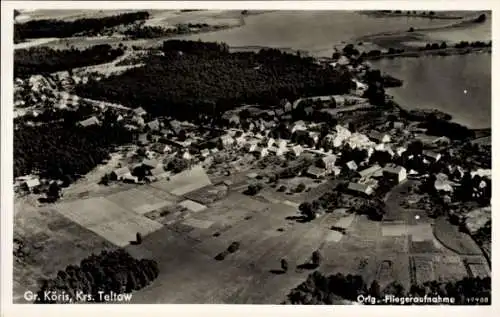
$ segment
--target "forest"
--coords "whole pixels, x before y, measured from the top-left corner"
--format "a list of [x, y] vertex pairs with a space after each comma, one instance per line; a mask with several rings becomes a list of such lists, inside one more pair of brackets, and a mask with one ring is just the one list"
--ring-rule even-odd
[[140, 106], [155, 115], [169, 115], [182, 119], [197, 121], [206, 116], [214, 117], [243, 103], [276, 106], [282, 98], [294, 100], [299, 96], [305, 96], [346, 93], [352, 86], [351, 75], [346, 71], [338, 71], [315, 64], [312, 59], [270, 49], [253, 52], [244, 52], [230, 53], [226, 44], [172, 40], [164, 42], [163, 48], [164, 56], [153, 56], [144, 67], [132, 69], [120, 75], [110, 77], [99, 82], [95, 81], [77, 87], [77, 93], [83, 97], [114, 102], [135, 108]]
[[[317, 271], [309, 275], [305, 282], [301, 283], [288, 294], [287, 304], [306, 304], [310, 305], [321, 304], [332, 304], [340, 298], [355, 301], [357, 300], [358, 295], [370, 296], [380, 299], [386, 294], [394, 295], [395, 297], [410, 296], [416, 297], [431, 296], [449, 297], [455, 299], [455, 305], [487, 305], [491, 304], [491, 278], [477, 278], [464, 277], [463, 279], [452, 282], [431, 281], [423, 283], [422, 285], [412, 285], [408, 291], [399, 283], [395, 281], [391, 283], [382, 290], [379, 283], [376, 279], [368, 286], [360, 275], [346, 275], [339, 273], [326, 276]], [[471, 298], [477, 298], [488, 299], [482, 302], [478, 301], [470, 301]], [[383, 301], [376, 304], [383, 304]], [[428, 305], [433, 303], [423, 303]]]
[[103, 251], [98, 255], [93, 254], [81, 261], [80, 266], [76, 265], [68, 265], [65, 270], [60, 270], [54, 278], [42, 281], [36, 303], [43, 304], [53, 304], [58, 302], [44, 296], [44, 292], [51, 291], [57, 294], [67, 293], [74, 303], [79, 302], [79, 298], [75, 295], [78, 293], [86, 295], [86, 301], [95, 302], [100, 302], [99, 291], [109, 294], [111, 292], [118, 294], [131, 293], [132, 291], [141, 289], [151, 283], [158, 276], [159, 272], [158, 264], [154, 260], [144, 259], [138, 260], [133, 257], [123, 249], [119, 249], [114, 251]]
[[84, 50], [68, 49], [70, 50], [56, 50], [46, 47], [37, 47], [26, 49], [15, 50], [14, 57], [14, 77], [26, 78], [34, 74], [46, 74], [81, 67], [100, 64], [110, 62], [125, 53], [121, 48], [113, 49], [110, 45], [104, 44], [93, 46]]
[[14, 43], [20, 42], [26, 39], [43, 38], [63, 38], [75, 36], [83, 33], [89, 36], [97, 35], [98, 33], [106, 28], [129, 24], [149, 18], [149, 13], [146, 11], [133, 12], [99, 18], [83, 18], [72, 21], [64, 21], [51, 19], [33, 20], [23, 23], [18, 23], [14, 25]]
[[14, 176], [16, 177], [38, 171], [41, 177], [46, 177], [50, 179], [76, 178], [80, 175], [86, 174], [98, 164], [109, 157], [109, 153], [118, 145], [133, 141], [132, 133], [120, 126], [113, 126], [106, 124], [84, 128], [79, 127], [67, 120], [66, 122], [57, 122], [39, 126], [31, 126], [23, 125], [15, 129], [14, 134]]

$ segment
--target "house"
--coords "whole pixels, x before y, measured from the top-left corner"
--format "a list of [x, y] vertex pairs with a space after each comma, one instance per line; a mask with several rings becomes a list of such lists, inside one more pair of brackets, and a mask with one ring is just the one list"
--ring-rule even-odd
[[390, 135], [376, 131], [372, 131], [368, 134], [368, 138], [374, 142], [379, 143], [387, 143], [391, 141]]
[[98, 119], [94, 116], [91, 117], [85, 120], [78, 122], [78, 124], [82, 127], [87, 127], [95, 125], [98, 125], [100, 123]]
[[266, 146], [269, 148], [275, 144], [275, 139], [273, 138], [269, 138], [266, 143]]
[[278, 119], [279, 118], [283, 115], [284, 115], [285, 111], [282, 109], [275, 109], [275, 115]]
[[391, 182], [396, 183], [400, 183], [407, 179], [407, 173], [405, 168], [401, 166], [385, 166], [383, 170], [383, 176], [390, 180]]
[[359, 171], [361, 178], [367, 178], [381, 176], [382, 173], [379, 173], [382, 171], [382, 167], [380, 165], [376, 164], [372, 166], [361, 171]]
[[351, 170], [355, 171], [359, 168], [358, 167], [355, 161], [350, 161], [346, 163], [346, 166]]
[[147, 112], [141, 107], [134, 109], [133, 111], [135, 115], [139, 116], [143, 116], [147, 114]]
[[124, 175], [119, 179], [122, 180], [123, 182], [130, 183], [137, 183], [139, 182], [139, 178], [135, 176], [134, 176], [130, 173]]
[[268, 149], [266, 148], [258, 147], [252, 152], [258, 154], [259, 157], [262, 158], [268, 155]]
[[319, 136], [320, 136], [319, 132], [318, 132], [313, 131], [309, 132], [309, 137], [313, 140], [314, 144], [317, 144], [319, 141]]
[[240, 135], [239, 137], [235, 138], [235, 143], [236, 141], [237, 146], [242, 147], [246, 144], [247, 141], [246, 138], [245, 134]]
[[292, 127], [291, 132], [292, 134], [297, 131], [305, 131], [307, 129], [305, 124], [304, 121], [300, 120], [295, 122], [294, 123]]
[[297, 146], [293, 146], [292, 149], [293, 154], [297, 157], [300, 156], [303, 151], [303, 147], [299, 145], [295, 145]]
[[288, 144], [288, 140], [282, 139], [280, 139], [280, 140], [276, 142], [276, 146], [281, 149], [285, 149], [286, 148]]
[[147, 126], [149, 130], [154, 131], [159, 131], [161, 127], [160, 122], [156, 119], [154, 120], [149, 122], [145, 125]]
[[221, 143], [223, 147], [227, 147], [231, 146], [234, 142], [234, 140], [229, 134], [225, 134], [220, 137], [220, 143]]
[[22, 186], [26, 191], [32, 192], [40, 188], [41, 184], [40, 180], [37, 178], [33, 178], [25, 181]]
[[207, 157], [210, 155], [210, 150], [208, 149], [202, 149], [200, 153], [202, 157], [206, 158]]
[[245, 149], [250, 153], [254, 152], [257, 148], [258, 147], [257, 142], [253, 141], [253, 142], [246, 143], [245, 145]]
[[179, 135], [181, 133], [182, 129], [182, 123], [177, 120], [171, 120], [169, 123], [171, 130], [177, 135]]
[[374, 190], [372, 186], [368, 184], [363, 184], [350, 182], [347, 188], [347, 190], [353, 194], [363, 196], [370, 196], [373, 194]]
[[404, 127], [405, 127], [403, 122], [396, 121], [395, 123], [394, 121], [392, 125], [394, 129], [404, 129]]
[[312, 165], [307, 169], [306, 174], [307, 175], [311, 177], [311, 178], [318, 179], [324, 177], [326, 174], [326, 170], [313, 165]]
[[424, 150], [423, 153], [424, 158], [429, 162], [432, 163], [438, 162], [440, 159], [442, 154], [427, 150]]
[[439, 192], [446, 192], [450, 193], [453, 192], [453, 187], [450, 185], [452, 184], [449, 180], [446, 174], [440, 173], [436, 175], [436, 180], [434, 184], [435, 189]]
[[332, 171], [335, 166], [336, 160], [337, 160], [337, 156], [332, 154], [331, 155], [327, 155], [325, 156], [321, 159], [327, 172], [328, 172]]
[[192, 156], [189, 151], [185, 151], [182, 156], [183, 159], [187, 160], [191, 160], [192, 158]]

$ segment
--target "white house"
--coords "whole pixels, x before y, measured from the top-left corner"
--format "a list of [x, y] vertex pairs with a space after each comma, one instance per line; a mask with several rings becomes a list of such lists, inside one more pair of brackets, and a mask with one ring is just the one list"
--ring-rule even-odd
[[205, 158], [210, 155], [210, 150], [208, 149], [203, 149], [203, 151], [202, 149], [200, 153], [201, 155], [201, 156]]
[[223, 147], [227, 147], [232, 145], [234, 142], [234, 140], [229, 134], [225, 134], [220, 137], [220, 141], [221, 141]]
[[273, 138], [269, 138], [267, 141], [266, 146], [267, 144], [267, 148], [269, 148], [275, 144], [275, 139]]
[[301, 145], [297, 145], [292, 147], [292, 151], [296, 157], [300, 156], [303, 151], [303, 147]]
[[346, 163], [346, 166], [351, 170], [355, 171], [359, 168], [358, 167], [355, 161], [350, 161]]
[[440, 159], [442, 154], [431, 151], [426, 151], [428, 150], [424, 151], [423, 152], [424, 158], [428, 161], [432, 163], [438, 162]]
[[186, 160], [190, 160], [192, 159], [192, 155], [188, 152], [190, 151], [187, 151], [183, 153], [182, 158]]
[[322, 158], [322, 161], [325, 167], [325, 169], [327, 172], [331, 172], [335, 166], [336, 160], [337, 160], [337, 156], [332, 154], [331, 155], [327, 155]]

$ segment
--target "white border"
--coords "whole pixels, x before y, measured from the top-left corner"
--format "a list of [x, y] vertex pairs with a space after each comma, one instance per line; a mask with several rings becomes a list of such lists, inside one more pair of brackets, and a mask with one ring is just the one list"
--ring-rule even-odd
[[[320, 314], [339, 316], [426, 316], [435, 315], [472, 316], [500, 316], [498, 285], [499, 279], [493, 271], [492, 307], [441, 307], [353, 306], [289, 306], [267, 305], [80, 305], [12, 305], [12, 278], [13, 256], [12, 252], [13, 186], [13, 156], [13, 113], [12, 109], [13, 77], [13, 9], [97, 9], [152, 9], [214, 9], [237, 10], [248, 9], [281, 10], [363, 10], [380, 9], [425, 10], [493, 10], [492, 33], [493, 45], [492, 68], [492, 87], [500, 87], [500, 82], [496, 76], [500, 67], [499, 61], [495, 53], [499, 50], [498, 37], [500, 27], [497, 1], [470, 1], [464, 0], [444, 1], [440, 0], [426, 1], [367, 1], [247, 1], [181, 1], [177, 2], [117, 1], [1, 1], [2, 42], [1, 75], [2, 82], [1, 125], [1, 219], [1, 304], [2, 316], [86, 316], [98, 313], [122, 316], [136, 316], [146, 313], [153, 316], [193, 316], [208, 315], [227, 316], [231, 315], [248, 316], [261, 316], [282, 315], [302, 317], [307, 315], [316, 316]], [[498, 149], [493, 142], [492, 158], [493, 162], [493, 189], [498, 188], [496, 175], [499, 167], [495, 158], [499, 157]], [[493, 88], [492, 105], [492, 128], [498, 121], [498, 94]], [[497, 252], [496, 233], [499, 228], [494, 220], [493, 225], [493, 240], [492, 263], [497, 263]], [[500, 139], [498, 129], [493, 128], [493, 140]], [[498, 204], [499, 198], [493, 194], [492, 204], [495, 208]]]

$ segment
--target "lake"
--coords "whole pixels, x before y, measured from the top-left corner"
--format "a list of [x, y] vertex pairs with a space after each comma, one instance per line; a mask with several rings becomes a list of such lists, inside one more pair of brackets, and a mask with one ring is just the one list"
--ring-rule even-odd
[[348, 42], [364, 35], [383, 32], [408, 30], [410, 26], [417, 28], [434, 27], [448, 25], [454, 22], [449, 20], [430, 19], [414, 17], [402, 17], [378, 18], [351, 11], [337, 11], [274, 11], [246, 17], [244, 26], [215, 32], [185, 36], [183, 39], [224, 42], [232, 46], [263, 46], [286, 49], [306, 50], [317, 56], [330, 56], [333, 51], [333, 46], [343, 41]]
[[410, 109], [417, 108], [434, 108], [452, 115], [454, 121], [472, 128], [491, 128], [491, 54], [483, 53], [476, 54], [448, 56], [428, 56], [417, 58], [405, 58], [380, 60], [371, 63], [375, 67], [405, 81], [402, 87], [389, 89], [388, 91], [402, 107]]

